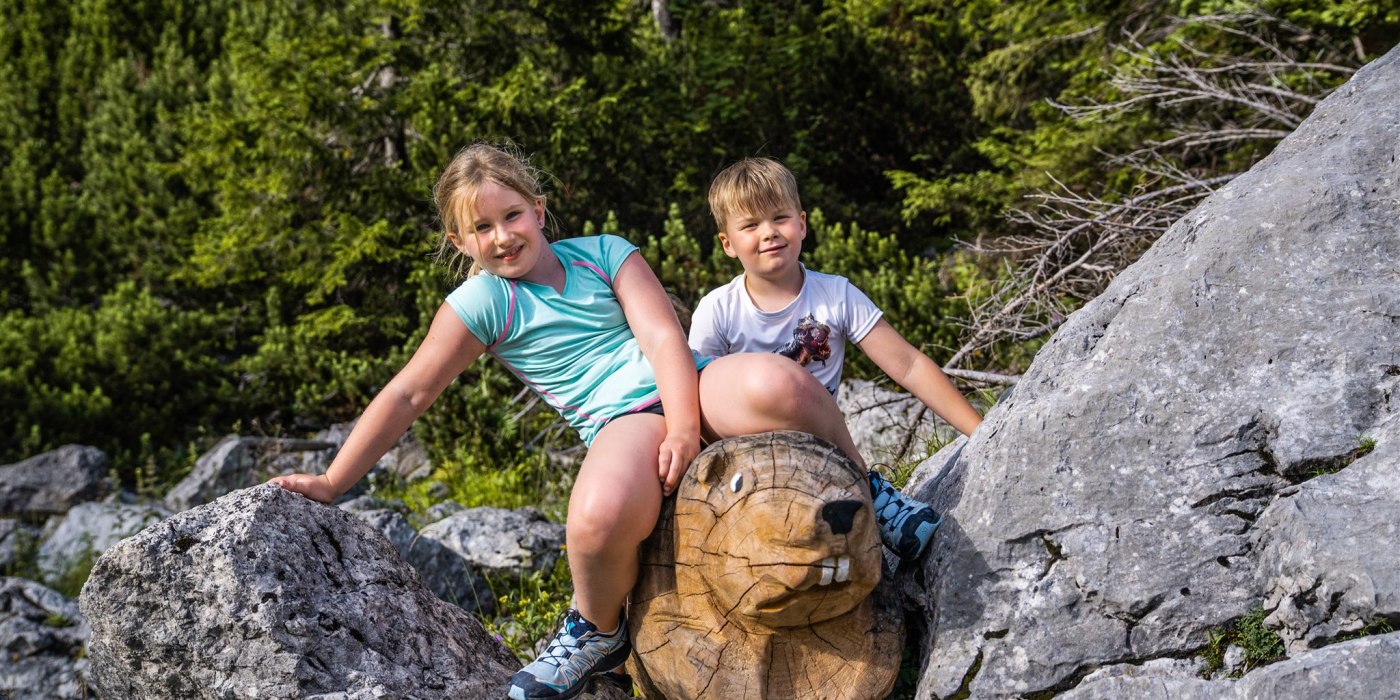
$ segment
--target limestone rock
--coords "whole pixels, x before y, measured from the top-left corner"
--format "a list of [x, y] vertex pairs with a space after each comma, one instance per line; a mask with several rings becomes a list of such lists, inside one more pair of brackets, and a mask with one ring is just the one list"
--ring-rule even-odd
[[106, 454], [93, 446], [67, 445], [60, 448], [14, 464], [0, 466], [0, 516], [22, 516], [35, 517], [64, 513], [78, 503], [101, 499], [108, 490], [108, 473], [110, 462]]
[[495, 610], [496, 604], [494, 595], [486, 580], [478, 574], [466, 559], [434, 538], [421, 536], [402, 514], [391, 509], [357, 512], [357, 516], [389, 539], [403, 559], [417, 570], [425, 585], [439, 597], [468, 611], [489, 614]]
[[259, 484], [271, 477], [290, 470], [277, 463], [290, 455], [303, 452], [325, 451], [334, 448], [333, 444], [317, 441], [248, 437], [228, 435], [207, 452], [200, 456], [190, 474], [170, 490], [165, 499], [171, 509], [178, 512], [209, 502], [229, 492]]
[[[198, 459], [192, 472], [166, 495], [166, 502], [173, 510], [180, 511], [208, 502], [231, 491], [260, 484], [275, 476], [297, 472], [316, 474], [324, 474], [351, 429], [351, 424], [337, 424], [307, 439], [271, 438], [228, 435]], [[359, 497], [378, 480], [384, 478], [423, 478], [432, 471], [426, 452], [412, 437], [411, 433], [406, 433], [375, 466], [368, 475], [342, 497], [347, 500]]]
[[1121, 698], [1140, 700], [1241, 700], [1257, 698], [1288, 698], [1292, 700], [1333, 700], [1337, 698], [1399, 698], [1395, 680], [1395, 668], [1400, 662], [1400, 632], [1345, 642], [1292, 659], [1258, 669], [1239, 680], [1208, 681], [1197, 678], [1130, 674], [1091, 676], [1075, 689], [1058, 696], [1064, 700], [1117, 700]]
[[529, 507], [512, 510], [488, 507], [477, 507], [456, 512], [423, 528], [419, 534], [419, 539], [436, 541], [466, 560], [474, 570], [481, 574], [510, 580], [536, 572], [551, 570], [562, 553], [565, 536], [565, 526], [548, 521], [539, 511]]
[[403, 697], [426, 698], [501, 697], [518, 662], [467, 613], [433, 596], [387, 540], [347, 512], [313, 502], [270, 484], [228, 494], [212, 503], [177, 514], [114, 546], [97, 562], [79, 600], [93, 632], [89, 648], [92, 682], [105, 696], [147, 698], [304, 697]]
[[[1012, 395], [995, 408], [941, 481], [917, 476], [922, 496], [948, 515], [921, 570], [928, 590], [906, 581], [926, 611], [925, 659], [917, 697], [1021, 695], [1068, 690], [1099, 667], [1191, 655], [1206, 645], [1208, 633], [1265, 606], [1299, 665], [1333, 648], [1296, 655], [1370, 619], [1400, 617], [1400, 553], [1395, 531], [1400, 444], [1395, 435], [1400, 396], [1400, 206], [1400, 49], [1359, 71], [1268, 157], [1187, 214], [1100, 296], [1071, 316], [1037, 356]], [[1374, 451], [1353, 463], [1363, 436], [1375, 438]]]
[[915, 397], [907, 393], [887, 389], [873, 382], [864, 380], [851, 380], [843, 382], [837, 400], [856, 446], [868, 463], [897, 463], [928, 454], [930, 447], [946, 443], [959, 435], [955, 429], [942, 422]]
[[1377, 440], [1376, 449], [1337, 472], [1315, 478], [1284, 494], [1262, 514], [1256, 526], [1258, 555], [1254, 584], [1267, 595], [1264, 607], [1275, 612], [1265, 623], [1278, 626], [1291, 654], [1320, 646], [1339, 636], [1358, 633], [1380, 619], [1400, 619], [1400, 557], [1396, 553], [1400, 534], [1400, 420], [1393, 420], [1373, 435]]
[[66, 514], [51, 533], [46, 535], [38, 550], [38, 563], [40, 571], [44, 576], [53, 579], [63, 575], [69, 568], [87, 557], [95, 558], [122, 539], [136, 534], [149, 525], [169, 516], [170, 512], [154, 506], [103, 502], [90, 502], [77, 505]]
[[89, 663], [80, 656], [89, 633], [87, 626], [77, 604], [55, 591], [35, 582], [9, 577], [0, 579], [0, 667], [0, 697], [16, 700], [64, 700], [94, 697], [87, 688], [84, 676]]

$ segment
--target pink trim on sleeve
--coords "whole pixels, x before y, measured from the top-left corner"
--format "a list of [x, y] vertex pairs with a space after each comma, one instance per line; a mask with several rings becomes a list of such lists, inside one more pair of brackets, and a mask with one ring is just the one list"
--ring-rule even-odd
[[577, 266], [585, 267], [593, 271], [606, 281], [609, 286], [612, 286], [612, 280], [604, 271], [595, 264], [585, 261], [574, 261], [570, 264]]

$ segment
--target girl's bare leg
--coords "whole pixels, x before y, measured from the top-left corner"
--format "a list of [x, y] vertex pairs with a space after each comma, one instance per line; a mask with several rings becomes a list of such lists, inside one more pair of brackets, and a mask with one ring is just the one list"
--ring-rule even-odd
[[706, 439], [711, 440], [775, 430], [795, 430], [810, 433], [834, 443], [864, 471], [866, 465], [855, 445], [835, 400], [808, 371], [790, 359], [776, 354], [742, 353], [718, 358], [705, 367], [700, 376], [700, 401], [702, 426]]
[[657, 521], [662, 496], [657, 463], [659, 446], [666, 433], [664, 417], [652, 414], [635, 414], [616, 418], [597, 434], [587, 454], [571, 492], [566, 524], [567, 552], [579, 613], [604, 633], [618, 628], [620, 613], [638, 574], [638, 545], [651, 533]]

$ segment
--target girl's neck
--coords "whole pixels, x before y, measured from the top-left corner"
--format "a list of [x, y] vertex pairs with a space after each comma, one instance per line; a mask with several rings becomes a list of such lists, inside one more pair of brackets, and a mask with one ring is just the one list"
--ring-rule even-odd
[[805, 273], [800, 263], [776, 278], [767, 278], [751, 274], [745, 274], [744, 279], [745, 289], [750, 299], [759, 310], [766, 312], [778, 311], [786, 307], [800, 294], [804, 283]]
[[561, 262], [555, 254], [551, 246], [546, 243], [541, 252], [539, 259], [529, 272], [521, 276], [519, 280], [550, 287], [557, 293], [562, 294], [567, 280], [565, 271]]

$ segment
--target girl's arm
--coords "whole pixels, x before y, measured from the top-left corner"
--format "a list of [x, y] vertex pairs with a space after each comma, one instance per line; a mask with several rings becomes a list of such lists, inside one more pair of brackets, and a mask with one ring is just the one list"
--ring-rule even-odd
[[672, 493], [699, 450], [700, 430], [698, 379], [692, 354], [670, 301], [654, 273], [639, 253], [633, 251], [623, 263], [614, 277], [613, 287], [642, 352], [653, 366], [666, 422], [667, 435], [658, 449], [658, 474], [665, 495]]
[[970, 435], [980, 423], [982, 418], [937, 364], [904, 339], [883, 317], [858, 345], [887, 375], [919, 399], [939, 416], [965, 435]]
[[444, 303], [437, 312], [425, 338], [407, 364], [370, 403], [358, 420], [330, 466], [324, 475], [295, 474], [273, 478], [272, 482], [315, 500], [329, 503], [347, 491], [367, 473], [453, 380], [485, 352], [485, 346], [476, 338], [448, 305]]

